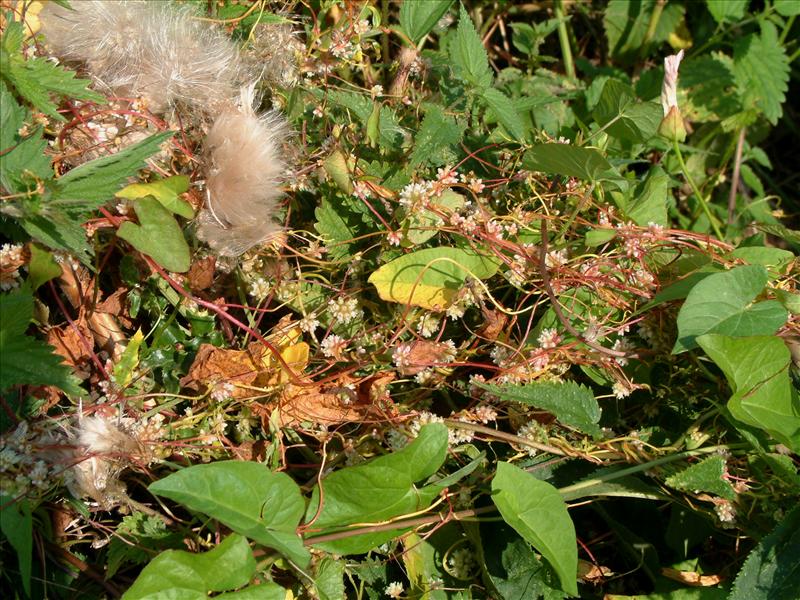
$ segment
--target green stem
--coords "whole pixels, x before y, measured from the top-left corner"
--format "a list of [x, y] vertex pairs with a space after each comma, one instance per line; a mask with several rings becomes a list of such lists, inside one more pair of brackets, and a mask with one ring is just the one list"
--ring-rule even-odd
[[569, 37], [567, 29], [567, 24], [563, 9], [563, 0], [554, 0], [554, 11], [555, 17], [559, 20], [558, 27], [559, 40], [566, 72], [567, 76], [573, 79], [576, 78], [576, 74]]
[[657, 0], [652, 12], [645, 37], [640, 49], [640, 53], [642, 56], [646, 55], [649, 45], [654, 36], [664, 8], [667, 0]]
[[715, 234], [720, 241], [724, 241], [724, 238], [715, 219], [711, 213], [706, 199], [702, 194], [690, 175], [682, 156], [678, 142], [674, 140], [673, 145], [673, 149], [677, 157], [682, 170], [685, 177], [696, 196], [713, 229]]
[[792, 15], [788, 19], [784, 28], [779, 38], [779, 45], [783, 45], [794, 22], [796, 15]]

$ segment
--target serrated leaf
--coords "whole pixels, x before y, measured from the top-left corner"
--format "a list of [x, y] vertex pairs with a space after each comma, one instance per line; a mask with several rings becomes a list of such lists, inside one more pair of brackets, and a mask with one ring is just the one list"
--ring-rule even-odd
[[703, 121], [720, 121], [731, 117], [742, 110], [733, 69], [733, 60], [728, 56], [718, 51], [707, 55], [687, 59], [681, 64], [680, 73], [679, 103], [682, 114], [690, 120]]
[[57, 66], [43, 58], [24, 59], [21, 53], [22, 41], [24, 35], [22, 23], [11, 20], [7, 24], [2, 40], [2, 54], [0, 74], [17, 92], [21, 96], [39, 110], [55, 120], [62, 121], [66, 120], [57, 111], [57, 107], [50, 98], [50, 94], [99, 102], [105, 102], [105, 97], [87, 88], [91, 81], [75, 79], [75, 73]]
[[280, 552], [303, 568], [308, 564], [310, 557], [296, 532], [296, 528], [304, 511], [304, 502], [297, 485], [284, 473], [273, 473], [264, 464], [238, 461], [219, 461], [214, 463], [194, 465], [172, 474], [150, 485], [148, 489], [153, 493], [176, 501], [191, 509], [211, 516], [237, 532]]
[[115, 197], [131, 200], [142, 198], [146, 196], [151, 196], [157, 199], [166, 208], [174, 213], [189, 219], [194, 218], [194, 211], [189, 203], [179, 198], [179, 195], [187, 191], [189, 187], [189, 180], [188, 176], [179, 175], [157, 180], [147, 183], [137, 183], [129, 185], [115, 193]]
[[68, 252], [75, 255], [86, 265], [91, 265], [92, 248], [87, 243], [86, 232], [81, 224], [81, 220], [74, 219], [61, 212], [54, 211], [46, 216], [34, 216], [25, 218], [21, 221], [21, 225], [32, 238], [51, 248]]
[[209, 591], [221, 592], [237, 588], [247, 584], [256, 571], [256, 562], [246, 538], [232, 533], [217, 546], [208, 552], [195, 554], [180, 550], [169, 550], [161, 553], [146, 566], [123, 596], [123, 600], [149, 600], [155, 598], [165, 598], [196, 599], [207, 598]]
[[451, 60], [455, 67], [457, 76], [475, 88], [485, 88], [492, 85], [493, 75], [489, 65], [487, 53], [480, 38], [477, 33], [469, 15], [461, 4], [459, 14], [459, 22], [454, 38], [450, 41], [449, 50]]
[[574, 526], [564, 502], [559, 493], [552, 485], [537, 479], [532, 475], [509, 463], [499, 461], [496, 473], [492, 481], [492, 499], [506, 522], [538, 550], [558, 574], [562, 590], [574, 596], [578, 596], [577, 579], [577, 544]]
[[524, 122], [520, 116], [510, 98], [495, 88], [486, 88], [483, 92], [483, 98], [498, 120], [512, 136], [517, 141], [524, 142], [526, 138]]
[[755, 105], [774, 126], [783, 113], [782, 106], [788, 86], [790, 68], [789, 59], [784, 48], [779, 42], [774, 25], [764, 19], [761, 23], [762, 29], [760, 35], [751, 34], [734, 42], [734, 71], [740, 92], [743, 96], [746, 105]]
[[524, 155], [523, 164], [526, 169], [581, 179], [587, 181], [606, 181], [611, 185], [622, 190], [627, 189], [627, 182], [620, 176], [618, 172], [598, 150], [575, 146], [570, 144], [548, 143], [535, 146]]
[[740, 20], [744, 16], [750, 0], [706, 0], [706, 5], [709, 11], [717, 23], [731, 22]]
[[25, 332], [33, 317], [34, 302], [32, 293], [27, 284], [12, 292], [0, 294], [0, 391], [4, 391], [15, 385], [54, 385], [71, 395], [82, 395], [83, 391], [77, 384], [70, 368], [64, 364], [62, 357], [55, 354], [52, 347], [48, 344], [26, 335]]
[[447, 11], [452, 4], [453, 0], [416, 0], [401, 3], [399, 14], [399, 21], [402, 29], [414, 44], [418, 44], [434, 27]]
[[734, 336], [768, 335], [774, 333], [786, 321], [788, 314], [777, 300], [754, 302], [769, 280], [765, 267], [754, 265], [737, 267], [729, 271], [709, 275], [697, 283], [689, 292], [677, 318], [678, 337], [672, 352], [677, 354], [696, 347], [696, 337], [708, 333], [716, 333]]
[[45, 153], [47, 143], [42, 136], [43, 130], [41, 126], [31, 127], [30, 131], [21, 136], [20, 133], [30, 117], [29, 112], [18, 104], [1, 79], [0, 82], [0, 184], [10, 192], [24, 193], [37, 188], [37, 179], [44, 180], [53, 176], [50, 160]]
[[139, 363], [139, 350], [144, 340], [144, 336], [139, 328], [129, 340], [122, 355], [114, 366], [113, 371], [113, 376], [116, 383], [123, 387], [127, 386], [132, 379], [134, 371]]
[[547, 411], [554, 415], [559, 422], [594, 436], [600, 436], [601, 432], [598, 425], [601, 415], [601, 411], [592, 391], [586, 387], [571, 381], [566, 381], [559, 383], [533, 383], [522, 385], [493, 386], [489, 385], [481, 386], [490, 391], [504, 401], [513, 401]]
[[162, 204], [152, 197], [146, 197], [136, 201], [134, 208], [139, 221], [138, 225], [128, 221], [122, 223], [117, 232], [118, 236], [128, 242], [136, 249], [149, 256], [167, 270], [180, 273], [188, 271], [191, 264], [190, 250], [179, 225], [170, 211], [165, 208]]
[[800, 450], [800, 398], [788, 372], [792, 355], [780, 337], [772, 336], [758, 336], [737, 338], [716, 334], [709, 334], [697, 338], [697, 342], [723, 372], [733, 392], [728, 404], [731, 415], [739, 421], [762, 429], [793, 450]]
[[432, 166], [441, 166], [447, 161], [440, 156], [442, 150], [461, 141], [465, 126], [452, 117], [444, 114], [443, 108], [432, 104], [427, 111], [415, 139], [413, 151], [409, 159], [409, 166], [413, 168], [426, 163]]
[[359, 227], [350, 214], [346, 213], [344, 207], [336, 205], [324, 198], [322, 204], [315, 209], [315, 216], [317, 220], [315, 228], [319, 234], [323, 236], [331, 259], [336, 260], [343, 260], [351, 256], [355, 238], [359, 235]]
[[725, 459], [720, 456], [714, 456], [705, 459], [667, 478], [664, 482], [669, 486], [678, 490], [692, 493], [709, 492], [730, 500], [735, 499], [735, 491], [729, 482], [723, 478], [726, 473], [726, 466]]
[[115, 154], [90, 161], [70, 171], [59, 179], [57, 189], [53, 192], [50, 202], [67, 210], [84, 212], [101, 205], [111, 199], [127, 179], [135, 175], [144, 165], [146, 159], [159, 152], [161, 145], [173, 136], [174, 132], [166, 131], [151, 136]]
[[734, 583], [728, 600], [751, 600], [757, 598], [767, 600], [797, 600], [797, 584], [800, 579], [800, 507], [795, 506], [779, 523], [769, 535], [762, 539], [746, 560]]
[[382, 266], [369, 277], [368, 281], [374, 285], [382, 300], [423, 307], [432, 310], [444, 310], [452, 303], [468, 278], [487, 279], [495, 273], [499, 265], [495, 258], [483, 255], [473, 250], [447, 247], [439, 247], [417, 251], [402, 256]]

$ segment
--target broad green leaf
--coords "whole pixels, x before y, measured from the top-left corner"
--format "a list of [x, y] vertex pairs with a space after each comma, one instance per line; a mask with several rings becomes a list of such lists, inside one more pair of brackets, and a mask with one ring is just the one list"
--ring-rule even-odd
[[695, 285], [689, 293], [677, 317], [678, 337], [672, 352], [677, 354], [696, 347], [695, 337], [708, 333], [716, 333], [740, 337], [773, 334], [788, 318], [787, 310], [775, 299], [753, 303], [769, 280], [765, 267], [755, 265], [737, 267], [729, 271], [710, 275]]
[[149, 256], [159, 264], [171, 272], [186, 272], [190, 268], [191, 261], [189, 248], [181, 229], [171, 212], [155, 199], [151, 197], [145, 197], [136, 201], [134, 208], [139, 221], [138, 225], [128, 221], [124, 222], [119, 228], [117, 233], [120, 238], [126, 240], [139, 251]]
[[622, 179], [616, 170], [597, 149], [579, 147], [570, 144], [548, 143], [535, 146], [524, 155], [523, 164], [526, 169], [576, 178], [591, 182], [605, 181], [617, 188], [623, 190], [627, 187], [627, 183]]
[[633, 198], [629, 203], [625, 211], [628, 217], [634, 221], [637, 225], [644, 226], [654, 223], [664, 226], [668, 226], [667, 204], [669, 196], [668, 186], [669, 177], [660, 166], [653, 166], [648, 172], [646, 178], [634, 189]]
[[349, 195], [353, 193], [353, 188], [351, 172], [352, 170], [343, 152], [337, 149], [332, 152], [323, 162], [323, 168], [328, 176], [331, 178], [344, 193]]
[[13, 548], [17, 556], [17, 562], [26, 595], [30, 595], [31, 587], [33, 537], [33, 527], [32, 512], [29, 500], [25, 498], [17, 499], [0, 494], [0, 530]]
[[698, 337], [697, 342], [725, 374], [733, 392], [727, 406], [735, 419], [762, 429], [795, 451], [800, 450], [800, 398], [792, 383], [789, 371], [791, 353], [781, 338], [774, 336], [760, 336], [737, 338], [715, 334]]
[[747, 9], [750, 0], [706, 0], [706, 5], [709, 11], [712, 15], [717, 23], [730, 22], [734, 22], [740, 20], [744, 15]]
[[611, 228], [604, 228], [600, 229], [593, 229], [588, 231], [585, 235], [585, 243], [587, 247], [592, 247], [604, 244], [608, 242], [616, 237], [616, 231]]
[[800, 575], [800, 507], [795, 506], [769, 535], [764, 538], [749, 555], [735, 581], [728, 600], [752, 600], [757, 598], [767, 600], [796, 600]]
[[663, 117], [663, 110], [659, 103], [654, 102], [638, 103], [631, 87], [615, 79], [608, 79], [605, 84], [598, 103], [593, 113], [598, 125], [605, 128], [606, 133], [614, 137], [634, 143], [642, 143], [651, 138], [656, 132]]
[[[353, 113], [365, 127], [369, 126], [369, 122], [374, 110], [374, 103], [368, 96], [336, 90], [326, 92], [325, 98], [333, 104], [343, 108]], [[380, 110], [379, 118], [380, 146], [385, 149], [395, 150], [402, 144], [405, 132], [404, 128], [400, 126], [395, 111], [388, 106], [383, 105]], [[320, 101], [324, 98], [321, 92], [315, 95]]]
[[221, 594], [213, 597], [216, 600], [293, 600], [295, 597], [291, 591], [283, 588], [275, 582], [269, 582], [250, 586], [240, 590]]
[[62, 270], [60, 266], [56, 261], [52, 253], [41, 247], [37, 244], [29, 244], [31, 258], [28, 267], [29, 276], [28, 280], [34, 292], [43, 284], [61, 275]]
[[450, 57], [458, 76], [473, 87], [479, 89], [491, 86], [493, 78], [492, 72], [489, 66], [488, 55], [467, 11], [460, 5], [459, 20], [455, 36], [450, 42], [449, 47]]
[[418, 44], [434, 27], [447, 11], [452, 4], [453, 0], [412, 0], [403, 2], [400, 7], [399, 16], [400, 27], [414, 44]]
[[494, 88], [486, 88], [483, 92], [483, 98], [498, 120], [512, 136], [514, 140], [524, 142], [526, 138], [526, 129], [525, 124], [514, 105], [511, 99], [502, 92]]
[[232, 533], [217, 546], [208, 552], [196, 554], [179, 550], [169, 550], [161, 553], [144, 568], [136, 580], [123, 596], [123, 600], [188, 599], [202, 599], [208, 597], [208, 592], [222, 592], [240, 587], [248, 583], [256, 569], [256, 562], [247, 540], [241, 536]]
[[800, 231], [790, 229], [780, 224], [756, 224], [757, 229], [780, 238], [795, 245], [800, 245]]
[[441, 166], [447, 162], [447, 158], [443, 156], [443, 151], [456, 144], [461, 140], [465, 127], [463, 123], [459, 123], [455, 118], [444, 114], [442, 108], [436, 105], [430, 105], [414, 140], [414, 148], [409, 159], [409, 166], [413, 168], [423, 164], [428, 164], [432, 166]]
[[402, 243], [406, 247], [412, 247], [423, 243], [436, 235], [443, 224], [443, 218], [440, 214], [445, 217], [457, 211], [464, 206], [465, 200], [462, 195], [448, 189], [443, 192], [440, 196], [431, 198], [427, 207], [421, 210], [412, 212], [406, 219], [403, 225], [404, 234]]
[[339, 600], [345, 598], [344, 575], [344, 562], [340, 560], [335, 560], [329, 557], [324, 557], [316, 566], [316, 575], [314, 580], [314, 584], [319, 600]]
[[540, 46], [548, 35], [552, 34], [558, 28], [559, 20], [555, 18], [531, 25], [527, 23], [511, 23], [510, 25], [513, 32], [512, 37], [512, 43], [519, 51], [532, 57], [538, 56]]
[[308, 564], [310, 557], [295, 530], [304, 512], [304, 502], [297, 484], [285, 473], [273, 473], [264, 465], [252, 462], [232, 461], [220, 461], [215, 463], [195, 465], [181, 470], [151, 484], [148, 489], [153, 493], [176, 501], [191, 509], [205, 514], [218, 520], [235, 531], [266, 546], [277, 550], [302, 567]]
[[789, 59], [783, 46], [779, 42], [775, 27], [769, 21], [761, 20], [761, 34], [750, 34], [734, 42], [734, 71], [739, 89], [743, 95], [746, 105], [753, 105], [761, 111], [770, 123], [775, 124], [784, 112], [782, 106], [788, 86], [790, 68]]
[[733, 258], [741, 259], [752, 265], [761, 265], [768, 268], [769, 276], [773, 279], [778, 276], [789, 265], [795, 260], [795, 255], [790, 251], [778, 248], [754, 246], [748, 247], [744, 246], [734, 250], [729, 254]]
[[69, 367], [63, 363], [63, 358], [55, 353], [50, 345], [24, 334], [33, 317], [34, 302], [31, 290], [26, 284], [13, 292], [0, 294], [0, 391], [4, 391], [15, 385], [54, 385], [71, 395], [82, 395], [83, 391], [79, 386]]
[[800, 294], [788, 292], [787, 290], [777, 289], [774, 292], [776, 297], [781, 303], [791, 314], [796, 315], [800, 314]]
[[492, 483], [492, 498], [504, 520], [539, 551], [559, 576], [561, 588], [567, 593], [577, 597], [577, 544], [574, 526], [564, 502], [559, 493], [554, 487], [519, 468], [509, 463], [499, 462]]
[[139, 199], [148, 196], [154, 197], [166, 208], [174, 213], [189, 219], [194, 218], [194, 211], [189, 203], [179, 198], [179, 195], [187, 191], [189, 187], [189, 177], [180, 175], [154, 181], [149, 183], [138, 183], [129, 185], [116, 193], [115, 197], [131, 200]]
[[712, 456], [692, 465], [681, 471], [665, 479], [666, 484], [675, 489], [691, 493], [708, 492], [730, 500], [735, 499], [735, 493], [733, 487], [724, 477], [726, 470], [726, 463], [724, 458], [720, 456]]
[[50, 94], [71, 98], [84, 99], [104, 103], [105, 97], [87, 88], [91, 81], [75, 79], [75, 73], [64, 69], [43, 58], [31, 58], [26, 60], [22, 53], [22, 43], [25, 36], [22, 23], [9, 19], [0, 44], [0, 76], [16, 89], [17, 93], [46, 115], [58, 121], [62, 121], [66, 119], [58, 113], [56, 104], [50, 99]]
[[773, 6], [780, 15], [788, 17], [800, 15], [800, 4], [795, 0], [774, 0]]
[[446, 457], [448, 442], [448, 432], [446, 426], [440, 423], [431, 423], [420, 429], [417, 438], [402, 450], [373, 459], [369, 464], [373, 466], [388, 467], [404, 473], [413, 482], [418, 482], [431, 476], [441, 467]]
[[51, 202], [66, 208], [73, 206], [82, 211], [101, 205], [112, 198], [122, 184], [130, 177], [134, 176], [144, 165], [145, 160], [158, 152], [162, 143], [170, 139], [175, 132], [165, 131], [151, 136], [115, 154], [97, 159], [73, 169], [57, 180], [59, 185], [52, 195]]
[[517, 402], [550, 412], [561, 423], [593, 436], [600, 436], [601, 432], [598, 425], [601, 414], [601, 410], [593, 394], [589, 388], [571, 381], [566, 381], [559, 383], [531, 383], [523, 385], [483, 386], [493, 394], [498, 396], [501, 400]]
[[[609, 52], [611, 57], [621, 62], [629, 63], [634, 61], [640, 57], [654, 8], [658, 0], [610, 0], [604, 11], [603, 21], [605, 29]], [[678, 3], [669, 2], [664, 6], [653, 35], [650, 40], [651, 44], [656, 45], [667, 41], [672, 33], [676, 31], [683, 16], [684, 6]]]
[[439, 247], [417, 251], [402, 256], [382, 266], [369, 277], [368, 281], [374, 285], [382, 300], [423, 307], [432, 310], [445, 310], [454, 300], [468, 278], [487, 279], [496, 273], [499, 265], [495, 258], [479, 254], [475, 250], [447, 247]]

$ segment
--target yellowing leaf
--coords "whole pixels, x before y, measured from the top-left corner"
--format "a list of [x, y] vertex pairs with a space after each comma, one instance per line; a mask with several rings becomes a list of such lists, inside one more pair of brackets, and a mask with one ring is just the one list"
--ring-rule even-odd
[[190, 204], [179, 198], [179, 194], [186, 192], [189, 186], [189, 178], [185, 176], [174, 176], [147, 183], [139, 183], [129, 185], [117, 192], [114, 196], [125, 199], [132, 200], [150, 196], [154, 197], [166, 208], [172, 212], [189, 219], [194, 218], [194, 211]]
[[400, 257], [382, 266], [369, 277], [369, 282], [375, 286], [382, 300], [417, 306], [431, 310], [444, 310], [453, 303], [466, 282], [467, 278], [486, 279], [494, 275], [499, 265], [497, 259], [480, 254], [471, 249], [441, 247], [417, 251]]

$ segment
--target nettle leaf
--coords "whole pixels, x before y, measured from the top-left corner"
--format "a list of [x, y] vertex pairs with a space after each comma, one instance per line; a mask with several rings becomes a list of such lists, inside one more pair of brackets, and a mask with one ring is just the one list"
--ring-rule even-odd
[[106, 99], [101, 95], [88, 89], [89, 81], [75, 78], [75, 73], [64, 69], [43, 58], [25, 59], [22, 54], [22, 45], [24, 38], [23, 24], [9, 19], [0, 44], [0, 75], [16, 90], [19, 95], [49, 117], [59, 121], [66, 121], [58, 112], [56, 104], [51, 101], [50, 94], [71, 98], [75, 98], [104, 103]]
[[535, 146], [524, 155], [523, 164], [526, 169], [576, 178], [588, 181], [606, 181], [613, 186], [621, 190], [627, 189], [627, 182], [621, 178], [619, 173], [600, 152], [594, 149], [575, 146], [570, 144], [548, 143]]
[[49, 247], [54, 249], [66, 251], [75, 255], [87, 266], [91, 265], [92, 248], [88, 245], [86, 232], [82, 225], [82, 219], [74, 218], [60, 211], [54, 211], [44, 216], [36, 215], [22, 219], [21, 224], [24, 229], [31, 237]]
[[665, 481], [668, 486], [678, 490], [692, 493], [709, 492], [730, 500], [735, 499], [735, 491], [731, 485], [724, 477], [726, 470], [725, 458], [719, 456], [713, 456], [688, 467], [680, 472], [668, 477]]
[[762, 265], [739, 266], [731, 270], [707, 276], [697, 283], [689, 292], [677, 318], [678, 338], [671, 353], [676, 354], [697, 347], [696, 337], [708, 333], [716, 333], [734, 336], [770, 335], [784, 324], [788, 316], [786, 309], [776, 300], [753, 302], [763, 290], [768, 281], [768, 273]]
[[743, 17], [747, 9], [750, 0], [706, 0], [706, 6], [717, 23], [722, 23], [728, 21], [738, 21]]
[[135, 224], [129, 221], [122, 223], [118, 230], [117, 235], [129, 243], [141, 252], [148, 255], [160, 265], [173, 272], [187, 272], [191, 264], [190, 250], [179, 225], [171, 213], [157, 199], [150, 197], [145, 197], [136, 201], [134, 208], [140, 224]]
[[[248, 583], [256, 572], [256, 562], [247, 540], [240, 535], [232, 534], [227, 537], [217, 546], [208, 552], [195, 554], [180, 550], [169, 550], [161, 553], [146, 566], [128, 590], [122, 596], [123, 600], [150, 600], [156, 598], [179, 598], [183, 600], [199, 600], [208, 598], [209, 592], [223, 592], [242, 587]], [[269, 600], [284, 600], [286, 591], [275, 583], [269, 583], [245, 589], [254, 591], [252, 596]], [[239, 592], [234, 597], [249, 597]]]
[[659, 103], [655, 102], [638, 103], [631, 87], [615, 79], [608, 79], [605, 84], [598, 103], [594, 110], [593, 115], [597, 123], [611, 136], [634, 143], [642, 143], [654, 136], [663, 117], [663, 110]]
[[297, 485], [286, 473], [273, 473], [263, 464], [231, 460], [191, 466], [153, 483], [148, 488], [152, 493], [169, 498], [191, 509], [205, 514], [218, 520], [236, 532], [280, 552], [303, 568], [308, 564], [310, 557], [295, 530], [304, 512], [304, 501]]
[[720, 121], [733, 116], [742, 110], [733, 69], [733, 59], [719, 51], [710, 54], [688, 59], [681, 64], [680, 73], [679, 103], [683, 115], [693, 121]]
[[[351, 196], [346, 199], [337, 198], [335, 202], [324, 199], [319, 207], [315, 208], [315, 216], [317, 220], [314, 226], [318, 233], [324, 237], [330, 258], [336, 261], [350, 260], [358, 244], [357, 238], [371, 228], [367, 222], [371, 223], [371, 215], [361, 212], [360, 209], [369, 210], [359, 201]], [[360, 203], [356, 205], [352, 200]]]
[[15, 385], [53, 385], [72, 395], [83, 395], [83, 391], [79, 386], [69, 367], [63, 363], [63, 358], [55, 353], [51, 345], [24, 334], [33, 317], [34, 301], [31, 290], [26, 284], [13, 292], [0, 294], [0, 391], [4, 391]]
[[450, 57], [456, 69], [457, 76], [475, 88], [486, 88], [492, 85], [493, 75], [489, 65], [487, 53], [466, 9], [461, 4], [459, 14], [459, 21], [455, 36], [450, 42], [449, 49]]
[[501, 386], [485, 385], [481, 386], [504, 401], [513, 401], [547, 411], [554, 415], [559, 422], [594, 436], [601, 436], [599, 425], [601, 410], [591, 390], [585, 386], [569, 381], [559, 383], [534, 383], [522, 385], [507, 385]]
[[526, 128], [524, 122], [517, 111], [511, 99], [502, 92], [494, 88], [486, 88], [483, 92], [483, 98], [496, 118], [511, 135], [515, 141], [523, 142], [526, 138]]
[[399, 16], [400, 27], [414, 44], [418, 44], [424, 36], [428, 34], [449, 9], [454, 0], [416, 0], [411, 2], [403, 2], [400, 7]]
[[487, 279], [495, 274], [499, 266], [498, 260], [469, 249], [446, 247], [438, 247], [413, 252], [402, 256], [382, 266], [369, 277], [368, 281], [374, 285], [382, 300], [423, 307], [430, 310], [444, 310], [453, 302], [468, 278]]
[[761, 35], [751, 34], [734, 42], [734, 71], [738, 86], [746, 104], [756, 106], [774, 126], [783, 113], [782, 106], [788, 86], [790, 68], [789, 59], [784, 48], [779, 42], [777, 32], [773, 24], [765, 20], [761, 20]]
[[174, 132], [166, 131], [151, 136], [115, 154], [93, 160], [74, 169], [58, 179], [58, 187], [53, 192], [50, 201], [51, 205], [63, 207], [68, 210], [86, 211], [101, 205], [111, 199], [127, 179], [135, 175], [145, 165], [145, 160], [158, 152], [162, 144], [173, 136]]
[[539, 551], [559, 576], [561, 587], [565, 592], [574, 596], [578, 596], [577, 579], [577, 571], [578, 561], [575, 529], [564, 502], [556, 488], [513, 465], [505, 462], [498, 462], [496, 473], [492, 481], [492, 499], [506, 522]]
[[[320, 501], [319, 487], [315, 487], [306, 514], [307, 521], [314, 519], [314, 529], [319, 528], [322, 532], [334, 530], [356, 523], [369, 523], [382, 521], [425, 508], [440, 491], [437, 487], [429, 495], [413, 484], [428, 477], [441, 467], [446, 457], [448, 436], [447, 428], [442, 424], [430, 424], [423, 427], [414, 441], [400, 451], [374, 459], [368, 463], [345, 468], [330, 474], [323, 480], [324, 500], [321, 511], [317, 514]], [[337, 541], [314, 544], [318, 548], [338, 554], [351, 554], [365, 552], [397, 536], [398, 530], [355, 536]]]
[[430, 105], [426, 113], [415, 139], [413, 151], [409, 159], [409, 166], [413, 168], [423, 164], [428, 164], [432, 166], [440, 166], [449, 161], [449, 155], [443, 155], [443, 151], [448, 150], [450, 146], [454, 145], [461, 141], [466, 125], [445, 114], [442, 108], [436, 105]]
[[29, 132], [20, 134], [32, 115], [26, 109], [18, 104], [1, 79], [0, 82], [0, 184], [9, 191], [16, 193], [23, 193], [36, 189], [37, 179], [52, 179], [53, 173], [49, 158], [45, 153], [48, 144], [42, 137], [43, 130], [42, 126], [31, 127]]
[[[351, 112], [358, 118], [365, 127], [369, 126], [374, 110], [375, 105], [369, 97], [359, 94], [335, 90], [328, 93], [326, 97], [330, 102]], [[378, 119], [379, 141], [381, 148], [389, 150], [396, 150], [403, 142], [405, 131], [399, 124], [396, 112], [388, 106], [383, 105], [380, 109]], [[323, 97], [322, 92], [314, 94], [320, 101]]]
[[727, 406], [734, 418], [742, 422], [762, 429], [795, 451], [800, 450], [800, 398], [796, 389], [792, 384], [790, 373], [791, 353], [781, 338], [774, 336], [758, 336], [737, 338], [716, 334], [709, 334], [697, 338], [697, 342], [724, 373], [733, 392]]
[[179, 175], [153, 181], [149, 183], [137, 183], [129, 185], [115, 193], [115, 197], [131, 200], [142, 198], [146, 196], [151, 196], [157, 199], [167, 209], [176, 214], [189, 219], [194, 218], [194, 211], [189, 203], [179, 198], [180, 194], [185, 193], [189, 187], [189, 180], [188, 176]]
[[793, 600], [797, 598], [797, 583], [800, 578], [800, 507], [795, 506], [779, 523], [777, 527], [757, 545], [749, 555], [735, 581], [728, 600], [751, 600], [755, 598], [762, 598], [770, 600]]

